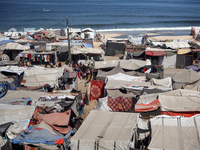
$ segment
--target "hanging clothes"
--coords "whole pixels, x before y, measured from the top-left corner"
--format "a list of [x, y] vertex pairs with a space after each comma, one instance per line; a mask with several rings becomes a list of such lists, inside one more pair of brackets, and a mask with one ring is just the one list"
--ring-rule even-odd
[[40, 55], [39, 60], [42, 65], [42, 55]]

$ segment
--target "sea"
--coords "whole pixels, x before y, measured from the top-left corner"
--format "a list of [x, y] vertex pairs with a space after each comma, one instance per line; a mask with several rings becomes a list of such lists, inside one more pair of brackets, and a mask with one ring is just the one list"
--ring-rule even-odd
[[26, 28], [33, 28], [37, 29], [42, 28], [46, 29], [50, 28], [59, 29], [67, 28], [66, 17], [68, 17], [69, 25], [70, 28], [91, 28], [100, 32], [105, 31], [110, 32], [116, 31], [121, 32], [143, 32], [147, 31], [151, 32], [164, 31], [176, 31], [180, 33], [190, 32], [191, 26], [200, 27], [200, 0], [0, 0], [0, 31], [6, 32], [11, 28], [15, 28], [19, 31], [22, 31]]

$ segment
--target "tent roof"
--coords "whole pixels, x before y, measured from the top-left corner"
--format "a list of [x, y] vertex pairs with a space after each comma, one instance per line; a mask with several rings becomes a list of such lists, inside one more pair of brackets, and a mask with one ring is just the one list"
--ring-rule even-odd
[[7, 43], [5, 49], [6, 50], [26, 50], [30, 49], [30, 46], [26, 46], [16, 43]]
[[[21, 90], [13, 90], [15, 91], [11, 90], [8, 90], [7, 94], [2, 98], [1, 99], [1, 100], [8, 99], [13, 99], [27, 97], [31, 97], [29, 98], [33, 101], [37, 101], [44, 93], [44, 92], [35, 91]], [[32, 103], [33, 105], [35, 104], [33, 103]]]
[[165, 51], [146, 51], [146, 55], [151, 56], [162, 56], [167, 55]]
[[112, 68], [117, 66], [118, 64], [121, 68], [131, 70], [135, 70], [140, 69], [140, 68], [145, 66], [147, 62], [145, 61], [139, 60], [135, 60], [131, 59], [129, 60], [120, 60], [104, 61], [95, 61], [95, 67], [96, 69], [105, 68]]
[[17, 73], [19, 75], [25, 71], [27, 69], [25, 68], [24, 68], [16, 66], [6, 66], [4, 67], [0, 67], [0, 71], [3, 72]]
[[1, 41], [0, 42], [0, 46], [4, 44], [11, 43], [15, 42], [12, 40], [3, 40]]
[[164, 45], [166, 48], [178, 49], [181, 48], [188, 48], [191, 46], [187, 43], [189, 42], [165, 42]]
[[87, 47], [77, 46], [73, 46], [71, 49], [71, 54], [75, 55], [82, 54], [105, 54], [104, 50], [100, 48], [92, 48], [85, 46]]
[[113, 75], [107, 76], [106, 75], [107, 80], [117, 80], [132, 81], [145, 81], [146, 80], [146, 76], [140, 76], [142, 77], [135, 76], [127, 75], [123, 73], [119, 72], [119, 73]]
[[193, 83], [199, 80], [200, 79], [200, 75], [196, 72], [192, 70], [194, 69], [188, 69], [186, 70], [181, 72], [177, 72], [172, 78], [175, 82], [184, 83]]
[[186, 54], [192, 52], [192, 50], [190, 49], [179, 49], [177, 52], [177, 54]]
[[106, 149], [113, 149], [114, 147], [114, 142], [116, 142], [116, 146], [120, 149], [126, 149], [128, 148], [128, 144], [132, 135], [132, 129], [136, 127], [137, 121], [137, 115], [139, 114], [132, 113], [114, 112], [98, 111], [92, 110], [89, 114], [88, 116], [74, 136], [71, 139], [72, 149], [77, 149], [77, 147], [80, 147], [80, 149], [93, 149], [95, 145], [95, 140], [99, 140], [99, 147], [102, 147]]
[[125, 98], [129, 98], [134, 97], [136, 96], [132, 93], [126, 93], [128, 94], [123, 93], [117, 89], [118, 90], [107, 90], [108, 96], [116, 98], [122, 96]]
[[184, 150], [192, 149], [196, 149], [196, 150], [200, 148], [199, 142], [200, 129], [199, 131], [200, 121], [200, 116], [196, 116], [194, 117], [189, 118], [177, 117], [155, 117], [150, 120], [151, 121], [152, 137], [150, 144], [149, 143], [148, 149], [152, 149], [161, 150], [166, 149], [175, 150], [179, 149]]

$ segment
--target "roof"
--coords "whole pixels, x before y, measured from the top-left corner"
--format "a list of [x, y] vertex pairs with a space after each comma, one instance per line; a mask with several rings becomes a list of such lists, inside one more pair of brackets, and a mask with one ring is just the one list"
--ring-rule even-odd
[[1, 41], [0, 42], [0, 46], [4, 44], [11, 43], [15, 42], [12, 40], [3, 40]]
[[151, 123], [152, 137], [151, 141], [148, 147], [148, 149], [152, 149], [161, 150], [165, 149], [176, 150], [180, 149], [183, 150], [193, 149], [194, 150], [200, 149], [199, 140], [200, 130], [199, 132], [200, 120], [200, 116], [197, 116], [188, 118], [180, 117], [175, 117], [162, 116], [158, 117], [155, 117], [150, 120]]
[[24, 68], [16, 66], [6, 66], [4, 67], [0, 67], [0, 71], [3, 72], [16, 73], [19, 75], [25, 71], [27, 69], [25, 68]]
[[132, 131], [135, 127], [136, 129], [137, 119], [137, 115], [139, 114], [132, 113], [114, 112], [98, 111], [92, 110], [89, 114], [86, 119], [81, 126], [74, 136], [71, 139], [71, 149], [74, 150], [78, 147], [81, 149], [93, 149], [95, 146], [95, 141], [98, 141], [99, 148], [100, 147], [104, 149], [114, 149], [114, 145], [115, 146], [119, 149], [128, 149], [129, 147], [129, 142], [132, 136]]
[[165, 51], [146, 51], [146, 55], [151, 56], [162, 56], [167, 55]]
[[135, 112], [144, 112], [156, 110], [160, 107], [160, 104], [158, 99], [157, 99], [153, 101], [148, 104], [146, 104], [136, 103], [135, 108]]
[[164, 47], [168, 48], [177, 49], [184, 48], [188, 48], [191, 46], [187, 43], [189, 42], [165, 42]]
[[72, 55], [85, 54], [105, 54], [104, 50], [100, 48], [93, 48], [78, 46], [73, 46], [71, 49], [71, 53]]
[[117, 66], [118, 64], [121, 68], [131, 70], [136, 70], [141, 68], [145, 66], [147, 62], [146, 61], [138, 60], [131, 59], [129, 60], [120, 60], [104, 61], [95, 61], [95, 67], [96, 69], [105, 68], [113, 68]]
[[185, 70], [181, 72], [177, 72], [172, 78], [175, 82], [180, 83], [193, 83], [199, 80], [200, 80], [200, 74], [196, 73], [198, 72], [193, 71], [193, 69], [188, 69], [186, 70]]
[[5, 49], [6, 50], [26, 50], [30, 49], [30, 46], [26, 46], [16, 43], [7, 43]]
[[177, 52], [177, 54], [186, 54], [192, 52], [192, 50], [190, 49], [179, 49]]

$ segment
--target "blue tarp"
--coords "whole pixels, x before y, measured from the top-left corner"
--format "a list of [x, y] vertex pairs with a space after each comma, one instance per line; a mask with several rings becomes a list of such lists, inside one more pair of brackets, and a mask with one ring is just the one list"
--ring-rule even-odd
[[15, 41], [11, 40], [3, 40], [1, 41], [0, 42], [0, 46], [7, 43], [13, 43]]
[[193, 65], [185, 67], [186, 69], [190, 69], [191, 68], [195, 71], [200, 71], [200, 69], [196, 66]]
[[93, 48], [92, 44], [84, 43], [87, 47], [92, 48]]
[[47, 130], [43, 128], [38, 128], [38, 126], [36, 127], [31, 126], [27, 129], [29, 130], [23, 131], [21, 132], [20, 135], [13, 139], [12, 142], [15, 144], [26, 142], [32, 144], [37, 144], [41, 143], [49, 145], [54, 145], [56, 144], [55, 141], [61, 139], [68, 139], [72, 132], [72, 128], [69, 133], [64, 136], [63, 135], [58, 133], [56, 135], [56, 133], [54, 134]]

